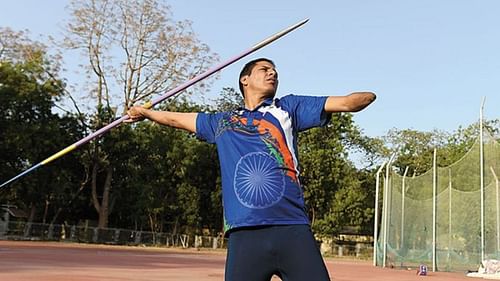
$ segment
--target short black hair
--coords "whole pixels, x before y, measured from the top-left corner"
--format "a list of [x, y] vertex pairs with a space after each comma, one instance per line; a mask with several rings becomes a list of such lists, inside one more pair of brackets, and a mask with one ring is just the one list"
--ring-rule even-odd
[[242, 95], [244, 98], [244, 93], [243, 86], [241, 82], [241, 78], [246, 75], [250, 75], [254, 67], [258, 62], [263, 61], [270, 63], [274, 66], [275, 66], [274, 62], [271, 60], [267, 58], [260, 58], [247, 62], [241, 71], [239, 77], [239, 88]]

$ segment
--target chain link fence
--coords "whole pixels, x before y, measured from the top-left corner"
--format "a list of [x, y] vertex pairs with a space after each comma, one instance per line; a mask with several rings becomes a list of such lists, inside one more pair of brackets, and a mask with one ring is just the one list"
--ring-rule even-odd
[[[33, 223], [29, 223], [22, 221], [18, 221], [2, 222], [0, 219], [0, 240], [14, 240], [47, 241], [67, 242], [97, 244], [137, 246], [191, 248], [218, 249], [227, 249], [228, 240], [221, 235], [217, 236], [209, 236], [182, 234], [158, 233], [147, 231], [134, 230], [111, 228], [101, 228], [84, 226], [53, 224]], [[363, 259], [369, 259], [372, 255], [372, 244], [371, 237], [364, 237], [361, 242], [359, 239], [330, 239], [323, 241], [317, 241], [323, 255], [331, 257], [343, 257]]]
[[80, 243], [90, 243], [114, 245], [135, 245], [192, 248], [208, 248], [217, 249], [226, 248], [227, 244], [227, 240], [221, 235], [216, 237], [184, 234], [159, 233], [147, 231], [121, 229], [113, 228], [102, 228], [71, 225], [50, 224], [19, 222], [0, 222], [0, 239], [13, 240], [66, 241]]

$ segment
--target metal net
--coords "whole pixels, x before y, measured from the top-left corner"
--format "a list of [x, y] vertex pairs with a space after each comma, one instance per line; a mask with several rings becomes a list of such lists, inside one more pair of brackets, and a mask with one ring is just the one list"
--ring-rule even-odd
[[[404, 177], [390, 170], [382, 179], [384, 189], [383, 198], [383, 209], [380, 222], [380, 232], [378, 236], [376, 262], [379, 266], [413, 268], [421, 264], [433, 266], [435, 270], [450, 271], [476, 269], [483, 259], [500, 259], [500, 213], [498, 177], [500, 173], [500, 144], [488, 133], [484, 133], [482, 154], [479, 138], [465, 155], [458, 161], [447, 167], [437, 167], [417, 177]], [[484, 186], [484, 193], [481, 197], [481, 186]]]

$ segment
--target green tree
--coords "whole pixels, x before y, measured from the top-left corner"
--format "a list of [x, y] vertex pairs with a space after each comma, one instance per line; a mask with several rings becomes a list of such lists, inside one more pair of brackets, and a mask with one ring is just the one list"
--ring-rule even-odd
[[[216, 55], [210, 52], [208, 47], [197, 39], [188, 21], [177, 22], [173, 20], [170, 8], [158, 0], [124, 1], [102, 0], [87, 0], [85, 1], [72, 1], [70, 6], [71, 18], [68, 24], [64, 43], [67, 48], [80, 50], [88, 62], [87, 69], [88, 92], [95, 101], [95, 111], [88, 127], [95, 130], [110, 122], [132, 104], [163, 92], [203, 71], [217, 59]], [[104, 139], [94, 141], [86, 151], [89, 155], [85, 157], [87, 170], [91, 173], [90, 179], [93, 206], [99, 215], [98, 227], [107, 227], [109, 215], [112, 211], [111, 204], [121, 191], [114, 187], [122, 184], [116, 176], [122, 174], [115, 166], [124, 151], [116, 150], [124, 148], [104, 144], [108, 141]], [[191, 89], [193, 91], [204, 89], [210, 85], [210, 79]], [[112, 133], [125, 139], [130, 136], [119, 128]], [[112, 92], [121, 92], [121, 95], [113, 95]]]
[[434, 148], [439, 146], [443, 140], [443, 133], [436, 130], [432, 132], [422, 132], [411, 129], [406, 129], [400, 130], [392, 128], [384, 138], [387, 146], [390, 147], [391, 152], [397, 155], [393, 163], [394, 166], [398, 169], [398, 173], [403, 174], [406, 167], [409, 167], [408, 176], [419, 175], [429, 170], [432, 166], [433, 152]]
[[[0, 31], [0, 109], [3, 113], [0, 119], [0, 154], [2, 158], [0, 166], [0, 178], [7, 180], [38, 163], [48, 156], [59, 150], [62, 146], [75, 141], [81, 136], [81, 130], [74, 115], [58, 115], [53, 112], [54, 107], [63, 94], [63, 82], [47, 74], [47, 69], [55, 69], [43, 45], [26, 39], [24, 33], [16, 33], [8, 29]], [[40, 217], [45, 222], [50, 214], [50, 210], [62, 205], [72, 195], [73, 183], [81, 180], [81, 167], [78, 163], [78, 156], [74, 155], [62, 161], [57, 161], [48, 168], [34, 172], [35, 174], [21, 179], [5, 187], [7, 201], [30, 210], [30, 221]]]
[[[220, 204], [217, 200], [213, 200], [219, 176], [216, 151], [214, 146], [207, 144], [196, 139], [194, 135], [180, 130], [146, 121], [132, 125], [132, 136], [128, 141], [128, 145], [132, 150], [123, 161], [127, 167], [126, 178], [116, 187], [124, 192], [116, 193], [121, 206], [116, 206], [111, 219], [116, 224], [134, 225], [139, 229], [148, 229], [152, 231], [170, 231], [176, 233], [181, 231], [196, 232], [203, 228], [215, 231], [222, 228], [222, 220]], [[162, 106], [161, 109], [182, 112], [197, 112], [201, 110], [199, 106], [193, 105], [186, 101], [181, 101]]]
[[359, 146], [358, 149], [369, 151], [374, 149], [367, 145], [377, 143], [363, 137], [360, 131], [355, 125], [350, 114], [334, 114], [330, 123], [324, 128], [315, 128], [299, 134], [299, 154], [302, 168], [301, 179], [305, 189], [304, 194], [314, 230], [319, 233], [325, 235], [337, 234], [347, 227], [355, 227], [359, 231], [365, 228], [367, 223], [372, 220], [373, 204], [367, 202], [370, 197], [371, 186], [365, 184], [367, 177], [365, 172], [359, 172], [354, 165], [348, 158], [349, 148], [354, 149], [354, 146]]
[[229, 87], [224, 87], [220, 93], [220, 95], [214, 100], [214, 104], [213, 109], [216, 111], [220, 112], [231, 111], [244, 106], [244, 100], [242, 95], [237, 91], [233, 88]]
[[[403, 175], [404, 171], [408, 166], [408, 176], [418, 176], [432, 169], [434, 149], [437, 149], [437, 164], [441, 167], [445, 167], [454, 163], [464, 156], [471, 148], [475, 142], [479, 141], [479, 123], [477, 122], [465, 127], [460, 126], [457, 130], [450, 132], [435, 130], [428, 132], [424, 132], [411, 129], [391, 129], [383, 139], [385, 146], [378, 148], [381, 153], [388, 155], [394, 153], [396, 157], [393, 163], [400, 175]], [[485, 133], [486, 132], [493, 136], [498, 134], [498, 120], [488, 120], [484, 122]]]

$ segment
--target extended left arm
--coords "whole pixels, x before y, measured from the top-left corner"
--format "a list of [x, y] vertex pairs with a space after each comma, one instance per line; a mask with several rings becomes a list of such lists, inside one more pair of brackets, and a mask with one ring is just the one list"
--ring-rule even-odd
[[345, 96], [332, 96], [328, 97], [325, 106], [325, 111], [330, 113], [337, 112], [356, 112], [360, 111], [366, 107], [370, 104], [376, 99], [376, 95], [371, 92], [355, 92]]

